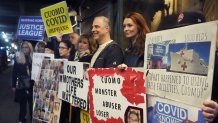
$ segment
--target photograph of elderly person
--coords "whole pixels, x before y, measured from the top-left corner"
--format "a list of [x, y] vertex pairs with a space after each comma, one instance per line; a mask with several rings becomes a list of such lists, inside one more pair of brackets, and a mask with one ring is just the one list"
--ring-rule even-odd
[[143, 67], [144, 62], [144, 58], [145, 42], [146, 34], [150, 32], [150, 30], [148, 27], [147, 23], [144, 18], [140, 13], [134, 12], [130, 12], [132, 13], [128, 13], [124, 18], [123, 24], [124, 34], [126, 38], [127, 43], [127, 47], [124, 52], [124, 64], [119, 65], [118, 68], [120, 69], [124, 69], [128, 67]]
[[78, 40], [78, 46], [76, 55], [74, 59], [74, 61], [85, 62], [86, 62], [90, 63], [91, 61], [91, 59], [93, 55], [97, 48], [97, 44], [95, 40], [93, 39], [92, 35], [88, 34], [83, 34], [83, 36], [82, 34]]
[[24, 83], [20, 81], [19, 80], [17, 84], [17, 77], [18, 79], [18, 80], [24, 77], [31, 78], [31, 73], [32, 61], [33, 49], [32, 44], [26, 41], [24, 41], [21, 45], [20, 51], [16, 53], [16, 57], [13, 69], [12, 78], [12, 89], [15, 93], [15, 101], [17, 101], [18, 102], [20, 106], [19, 117], [19, 122], [25, 122], [26, 119], [25, 119], [27, 111], [27, 104], [28, 102], [29, 114], [32, 120], [32, 116], [33, 94], [33, 82], [29, 79], [28, 83]]
[[143, 109], [136, 107], [128, 106], [125, 113], [125, 123], [143, 123]]
[[140, 117], [138, 112], [136, 111], [130, 111], [128, 115], [128, 123], [140, 123]]

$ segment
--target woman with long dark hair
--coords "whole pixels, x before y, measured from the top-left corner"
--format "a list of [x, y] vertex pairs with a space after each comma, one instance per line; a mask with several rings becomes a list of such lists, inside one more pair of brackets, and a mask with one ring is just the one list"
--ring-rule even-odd
[[125, 57], [124, 58], [124, 64], [119, 65], [118, 68], [129, 67], [143, 67], [144, 59], [145, 42], [146, 34], [150, 32], [149, 27], [148, 29], [147, 23], [142, 15], [136, 12], [130, 12], [132, 13], [128, 13], [124, 18], [123, 24], [124, 32], [126, 39], [127, 43], [127, 47], [124, 52]]

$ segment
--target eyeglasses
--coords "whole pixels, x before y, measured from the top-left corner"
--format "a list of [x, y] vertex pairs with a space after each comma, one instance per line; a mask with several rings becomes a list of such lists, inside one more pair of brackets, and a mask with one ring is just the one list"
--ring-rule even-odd
[[57, 47], [60, 49], [69, 49], [66, 47]]

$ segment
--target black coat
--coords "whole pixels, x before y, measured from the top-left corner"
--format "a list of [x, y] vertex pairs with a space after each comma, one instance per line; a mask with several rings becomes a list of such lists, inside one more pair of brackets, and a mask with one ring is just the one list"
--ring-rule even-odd
[[125, 56], [124, 59], [124, 64], [125, 64], [129, 67], [143, 67], [144, 65], [144, 54], [140, 54], [140, 55], [133, 54], [133, 48], [127, 48], [129, 49], [125, 50], [124, 55]]
[[[216, 101], [218, 104], [218, 75], [217, 77], [218, 71], [218, 51], [217, 49], [215, 56], [215, 61], [214, 72], [213, 85], [212, 94], [212, 98], [211, 99]], [[215, 120], [214, 119], [213, 123], [218, 123], [218, 115]]]
[[[23, 75], [28, 76], [27, 67], [28, 66], [30, 71], [29, 76], [31, 76], [31, 72], [32, 64], [27, 60], [25, 64], [19, 64], [15, 58], [14, 68], [13, 66], [12, 81], [12, 88], [16, 88], [16, 84], [17, 80], [18, 77]], [[19, 86], [19, 83], [18, 84]]]
[[93, 68], [104, 68], [117, 67], [118, 65], [123, 63], [123, 60], [124, 58], [122, 50], [119, 46], [114, 40], [113, 42], [109, 43], [103, 50], [99, 55], [96, 60], [93, 66]]

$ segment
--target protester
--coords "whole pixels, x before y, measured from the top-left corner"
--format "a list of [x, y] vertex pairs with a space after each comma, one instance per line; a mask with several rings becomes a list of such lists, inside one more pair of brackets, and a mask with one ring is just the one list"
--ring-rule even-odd
[[32, 120], [32, 107], [33, 101], [32, 103], [33, 97], [33, 85], [32, 81], [30, 81], [32, 62], [33, 49], [32, 44], [26, 41], [21, 44], [21, 49], [20, 51], [16, 53], [15, 61], [13, 69], [12, 78], [12, 89], [15, 93], [15, 101], [19, 103], [20, 105], [19, 118], [19, 122], [21, 123], [25, 122], [26, 119], [25, 118], [27, 110], [26, 107], [28, 102], [29, 106], [29, 113]]
[[38, 41], [35, 47], [35, 52], [40, 53], [44, 53], [45, 51], [45, 47], [46, 43], [42, 41], [39, 42]]
[[83, 34], [83, 36], [82, 34], [78, 40], [78, 46], [76, 55], [74, 59], [74, 61], [85, 62], [86, 62], [90, 63], [91, 61], [91, 59], [97, 48], [97, 46], [96, 42], [91, 35], [87, 34]]
[[92, 57], [90, 66], [94, 68], [103, 68], [116, 67], [123, 62], [123, 54], [121, 49], [117, 43], [115, 41], [111, 40], [110, 33], [110, 23], [109, 19], [103, 16], [98, 16], [100, 17], [95, 17], [95, 18], [92, 25], [92, 31], [93, 37], [97, 42], [99, 45], [99, 46], [96, 52]]
[[71, 53], [72, 45], [69, 40], [62, 40], [59, 44], [59, 48], [58, 46], [59, 50], [60, 58], [64, 59], [68, 59], [70, 61], [74, 60], [73, 59]]
[[150, 32], [149, 27], [148, 29], [147, 23], [141, 14], [134, 12], [130, 12], [132, 13], [128, 13], [124, 18], [123, 25], [124, 29], [124, 33], [127, 40], [128, 46], [125, 50], [124, 55], [124, 64], [119, 65], [118, 68], [120, 69], [130, 67], [143, 67], [144, 62], [144, 58], [145, 42], [146, 34]]
[[80, 36], [76, 33], [74, 32], [69, 34], [69, 39], [75, 50], [77, 49], [78, 45], [78, 40]]
[[46, 43], [45, 48], [45, 53], [52, 54], [54, 54], [54, 43], [50, 41]]
[[[59, 47], [58, 46], [59, 50], [60, 58], [64, 59], [68, 59], [68, 61], [73, 61], [73, 59], [71, 53], [72, 45], [70, 41], [68, 40], [62, 40], [61, 42], [60, 40]], [[60, 116], [60, 123], [64, 123], [69, 122], [70, 106], [71, 106], [70, 103], [66, 102], [67, 101], [62, 101], [61, 111]]]

